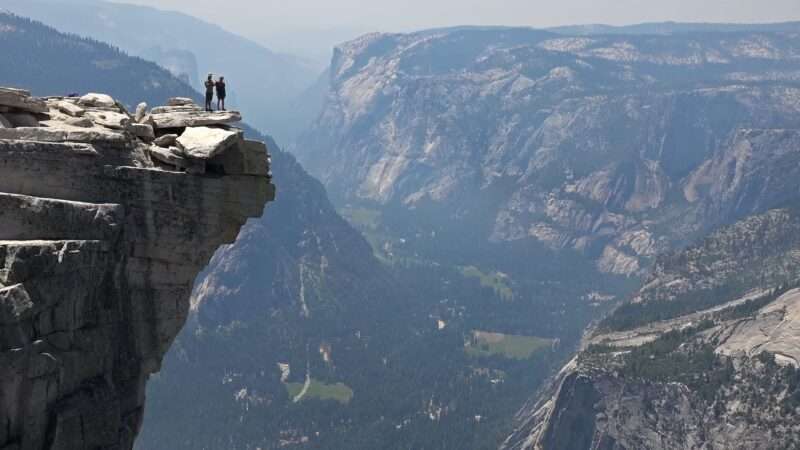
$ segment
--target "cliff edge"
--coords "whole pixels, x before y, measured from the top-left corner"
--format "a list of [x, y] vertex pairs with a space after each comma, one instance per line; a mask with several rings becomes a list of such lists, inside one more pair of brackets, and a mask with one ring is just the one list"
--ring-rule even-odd
[[141, 425], [147, 377], [159, 370], [161, 360], [186, 320], [193, 281], [220, 245], [233, 242], [248, 218], [261, 216], [266, 202], [274, 200], [267, 148], [263, 143], [245, 140], [242, 131], [230, 125], [242, 119], [237, 112], [204, 112], [189, 99], [171, 98], [166, 106], [150, 109], [141, 103], [133, 114], [108, 95], [36, 98], [24, 90], [0, 88], [0, 450], [66, 449], [130, 449]]

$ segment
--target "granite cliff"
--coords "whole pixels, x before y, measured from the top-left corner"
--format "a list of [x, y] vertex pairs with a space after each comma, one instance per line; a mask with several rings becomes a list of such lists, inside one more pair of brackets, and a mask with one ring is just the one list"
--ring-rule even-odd
[[800, 312], [799, 268], [800, 220], [796, 206], [753, 216], [714, 233], [695, 246], [662, 256], [641, 290], [585, 336], [583, 350], [557, 375], [550, 388], [519, 413], [517, 429], [502, 447], [508, 449], [750, 449], [799, 449], [797, 417], [800, 412]]
[[298, 157], [311, 173], [321, 178], [338, 204], [362, 205], [382, 212], [403, 237], [437, 231], [437, 240], [449, 229], [457, 229], [464, 238], [453, 247], [541, 244], [556, 250], [575, 250], [589, 257], [603, 273], [644, 276], [655, 255], [717, 227], [779, 203], [790, 185], [792, 164], [770, 165], [776, 157], [791, 158], [792, 151], [769, 152], [772, 147], [791, 149], [792, 132], [782, 131], [800, 127], [797, 23], [787, 28], [729, 32], [700, 31], [662, 35], [566, 35], [527, 29], [491, 28], [456, 28], [405, 34], [371, 34], [337, 47], [332, 62], [329, 94], [322, 114], [297, 147]]
[[220, 245], [233, 242], [248, 218], [262, 216], [265, 203], [274, 199], [266, 145], [248, 140], [231, 124], [241, 119], [237, 112], [205, 113], [189, 99], [172, 98], [167, 106], [150, 109], [141, 103], [132, 114], [119, 102], [106, 95], [36, 98], [24, 90], [1, 88], [0, 93], [0, 371], [0, 447], [4, 450], [53, 449], [130, 449], [141, 425], [147, 377], [159, 370], [162, 359], [187, 318], [193, 281]]

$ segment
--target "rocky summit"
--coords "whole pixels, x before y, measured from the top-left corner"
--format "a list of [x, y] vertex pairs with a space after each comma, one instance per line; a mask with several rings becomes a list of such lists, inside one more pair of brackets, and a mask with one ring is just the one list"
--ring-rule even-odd
[[124, 105], [107, 95], [91, 93], [83, 96], [37, 98], [20, 89], [0, 88], [0, 450], [74, 449], [130, 449], [141, 425], [147, 377], [159, 370], [163, 357], [186, 320], [193, 281], [220, 245], [233, 242], [247, 219], [262, 216], [265, 203], [274, 199], [276, 189], [271, 182], [269, 153], [264, 143], [245, 140], [242, 131], [230, 125], [242, 118], [235, 112], [207, 113], [187, 99], [170, 99], [167, 106], [150, 110], [142, 103], [131, 115]]

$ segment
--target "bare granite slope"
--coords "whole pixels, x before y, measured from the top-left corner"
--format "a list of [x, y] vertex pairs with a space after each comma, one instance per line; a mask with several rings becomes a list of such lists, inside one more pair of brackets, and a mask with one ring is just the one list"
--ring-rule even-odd
[[800, 219], [795, 209], [781, 209], [754, 216], [712, 234], [699, 245], [661, 257], [647, 283], [631, 301], [621, 307], [586, 337], [582, 351], [558, 374], [549, 390], [519, 413], [517, 428], [504, 444], [503, 449], [605, 449], [800, 449], [798, 418], [800, 408], [800, 292], [798, 285]]
[[220, 245], [233, 242], [246, 219], [261, 216], [266, 202], [274, 199], [275, 189], [269, 179], [269, 156], [263, 143], [244, 140], [241, 131], [228, 125], [241, 119], [237, 112], [206, 113], [186, 99], [173, 99], [155, 113], [142, 104], [133, 115], [109, 95], [91, 94], [78, 98], [34, 98], [24, 90], [0, 88], [0, 450], [68, 449], [130, 449], [141, 425], [146, 380], [160, 368], [161, 360], [186, 320], [193, 281]]

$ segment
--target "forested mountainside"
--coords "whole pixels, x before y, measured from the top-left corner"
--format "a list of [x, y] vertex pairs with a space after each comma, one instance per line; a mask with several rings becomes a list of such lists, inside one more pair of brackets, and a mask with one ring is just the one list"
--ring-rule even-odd
[[[229, 84], [229, 105], [241, 110], [251, 125], [262, 130], [267, 130], [281, 141], [286, 140], [309, 120], [308, 115], [296, 101], [314, 82], [319, 75], [318, 71], [295, 56], [276, 53], [263, 46], [228, 31], [218, 26], [181, 13], [140, 6], [95, 0], [0, 0], [0, 8], [41, 21], [62, 31], [93, 38], [118, 47], [130, 54], [152, 60], [186, 81], [196, 90], [202, 90], [201, 82], [208, 73], [225, 76]], [[315, 96], [312, 100], [318, 109], [318, 101]]]
[[779, 31], [693, 32], [664, 35], [606, 35], [573, 37], [526, 29], [464, 28], [406, 34], [372, 34], [338, 47], [332, 63], [330, 92], [322, 115], [297, 146], [298, 159], [326, 185], [337, 204], [364, 207], [382, 214], [392, 235], [418, 241], [417, 248], [453, 233], [454, 248], [512, 243], [515, 247], [540, 244], [555, 249], [572, 249], [592, 259], [602, 272], [628, 275], [643, 274], [654, 256], [674, 244], [704, 234], [708, 229], [770, 206], [794, 188], [791, 175], [797, 165], [777, 163], [776, 158], [793, 159], [794, 131], [800, 123], [800, 28], [789, 24]]
[[95, 91], [108, 92], [131, 108], [143, 100], [151, 105], [161, 104], [171, 96], [196, 96], [192, 88], [166, 72], [154, 63], [131, 57], [108, 45], [94, 40], [59, 33], [41, 23], [0, 11], [0, 43], [4, 49], [2, 55], [3, 66], [0, 75], [4, 86], [23, 86], [31, 90], [34, 95], [65, 95]]
[[796, 200], [793, 205], [747, 218], [712, 234], [697, 245], [663, 256], [639, 293], [609, 316], [587, 338], [582, 352], [562, 370], [548, 393], [520, 413], [518, 430], [507, 440], [504, 448], [535, 449], [686, 449], [699, 447], [713, 449], [799, 449], [797, 417], [800, 412], [800, 371], [798, 347], [800, 336], [800, 259], [798, 255], [800, 219]]

